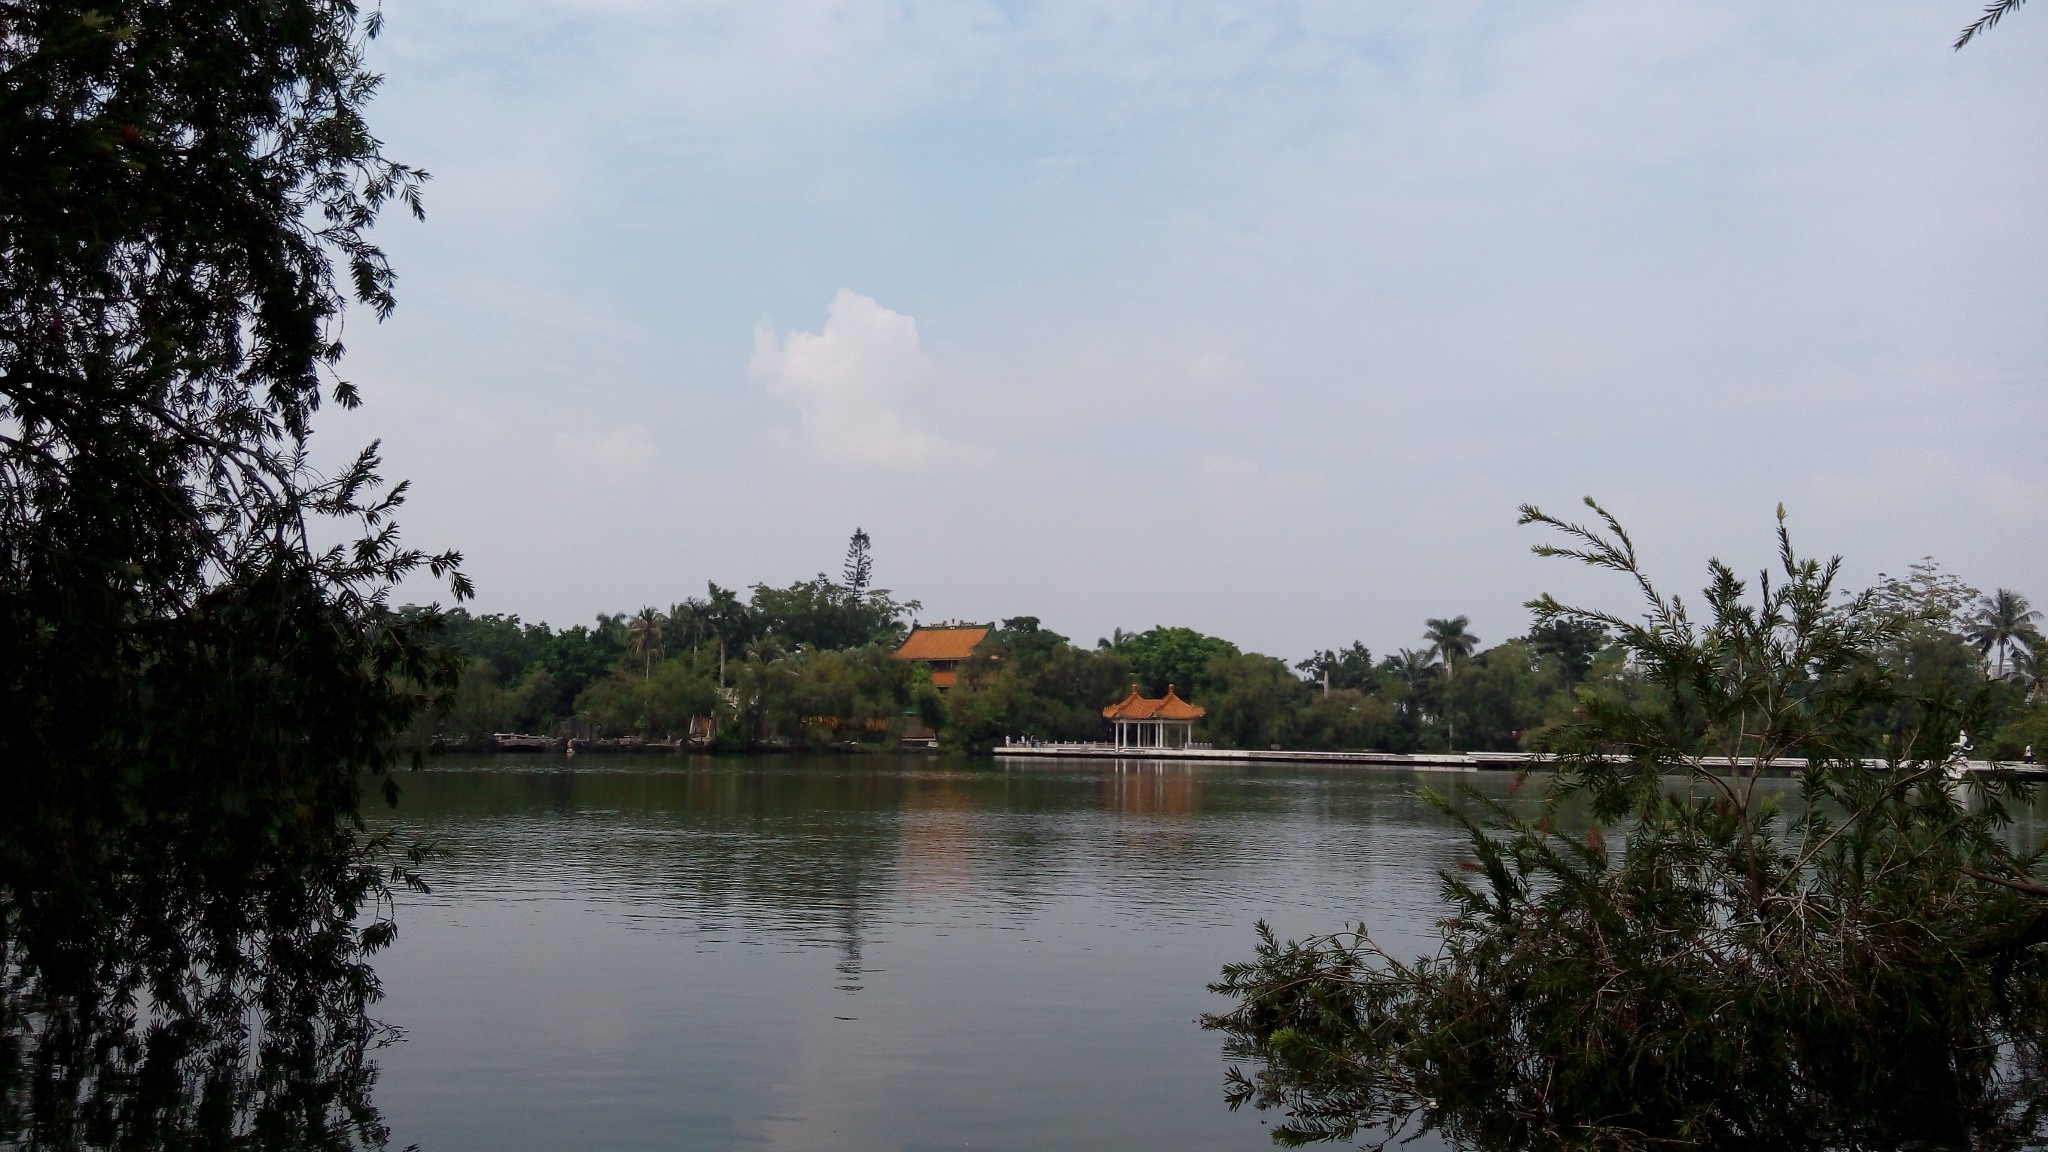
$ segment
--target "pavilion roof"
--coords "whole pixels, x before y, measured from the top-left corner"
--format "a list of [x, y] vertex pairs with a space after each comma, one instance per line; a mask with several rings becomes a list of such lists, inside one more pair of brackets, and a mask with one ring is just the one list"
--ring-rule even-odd
[[1129, 694], [1122, 702], [1103, 708], [1103, 716], [1110, 720], [1170, 720], [1181, 721], [1199, 719], [1207, 714], [1204, 707], [1187, 702], [1179, 697], [1174, 686], [1170, 684], [1167, 694], [1162, 698], [1146, 698], [1139, 693], [1137, 685], [1133, 684]]
[[991, 630], [986, 626], [964, 626], [960, 627], [916, 627], [893, 654], [896, 659], [924, 661], [958, 661], [967, 659]]

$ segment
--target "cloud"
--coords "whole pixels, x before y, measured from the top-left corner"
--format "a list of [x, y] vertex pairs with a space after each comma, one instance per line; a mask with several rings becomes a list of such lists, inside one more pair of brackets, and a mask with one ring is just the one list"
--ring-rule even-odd
[[629, 425], [603, 432], [558, 436], [552, 445], [555, 460], [576, 479], [607, 489], [620, 490], [631, 488], [646, 480], [652, 472], [656, 449], [646, 429], [638, 425]]
[[1301, 498], [1319, 487], [1318, 479], [1308, 473], [1290, 470], [1269, 471], [1249, 459], [1206, 455], [1199, 461], [1198, 478], [1201, 489], [1221, 513], [1232, 516], [1248, 516], [1260, 510]]
[[[1931, 552], [1981, 586], [2026, 586], [2048, 569], [2048, 484], [1985, 438], [1983, 411], [2009, 429], [2048, 421], [2048, 329], [2034, 315], [2048, 289], [2048, 136], [2009, 111], [2048, 99], [2039, 22], [1949, 54], [1955, 23], [1924, 0], [1876, 0], [1845, 21], [1837, 5], [1548, 3], [1543, 5], [951, 0], [505, 0], [487, 5], [425, 0], [396, 7], [375, 52], [389, 79], [372, 111], [396, 150], [435, 169], [426, 226], [396, 221], [389, 238], [407, 286], [392, 324], [351, 326], [351, 375], [390, 398], [350, 417], [351, 438], [387, 437], [392, 469], [417, 480], [408, 536], [463, 544], [495, 607], [561, 620], [657, 599], [655, 569], [692, 585], [802, 576], [857, 522], [903, 543], [895, 585], [966, 616], [1026, 611], [1087, 637], [1164, 612], [1267, 652], [1325, 646], [1339, 630], [1382, 648], [1412, 641], [1414, 620], [1456, 608], [1492, 637], [1522, 629], [1531, 593], [1595, 578], [1535, 562], [1512, 514], [1523, 499], [1562, 508], [1587, 491], [1636, 508], [1626, 522], [1680, 580], [1705, 556], [1765, 547], [1770, 508], [1786, 499], [1803, 543], [1875, 574]], [[574, 534], [618, 551], [599, 577], [566, 546], [537, 561], [516, 508], [533, 483], [572, 483], [549, 450], [558, 434], [661, 428], [649, 483], [701, 510], [706, 532], [649, 540], [642, 500], [583, 496]], [[1192, 569], [1175, 549], [1125, 551], [1111, 567], [1015, 554], [982, 542], [1095, 535], [1104, 492], [1159, 491], [1168, 479], [1196, 510], [1146, 540], [1218, 518], [1258, 546]], [[870, 336], [900, 354], [876, 400], [825, 390], [811, 361], [862, 333], [851, 301], [828, 327], [818, 308], [853, 283], [916, 320], [868, 304]], [[945, 485], [854, 481], [959, 474], [948, 439], [993, 447], [1001, 464]], [[772, 317], [759, 377], [734, 378], [735, 340]], [[1428, 538], [1405, 564], [1375, 562], [1386, 539]], [[488, 432], [449, 425], [465, 406], [490, 413]], [[539, 443], [545, 476], [503, 445]], [[1244, 589], [1286, 585], [1284, 606]]]
[[873, 299], [842, 288], [831, 301], [825, 328], [815, 333], [793, 331], [780, 339], [766, 323], [757, 327], [752, 372], [774, 396], [795, 408], [801, 418], [804, 437], [820, 458], [836, 463], [911, 471], [984, 463], [990, 456], [986, 450], [949, 441], [922, 430], [900, 410], [930, 383], [931, 365], [921, 349], [915, 318], [883, 307]]

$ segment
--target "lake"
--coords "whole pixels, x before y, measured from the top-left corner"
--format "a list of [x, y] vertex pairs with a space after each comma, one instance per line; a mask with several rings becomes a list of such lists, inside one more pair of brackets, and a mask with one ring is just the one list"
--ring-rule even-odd
[[477, 1149], [1261, 1149], [1271, 1147], [1260, 1114], [1226, 1109], [1219, 1039], [1194, 1021], [1225, 1003], [1205, 990], [1225, 962], [1250, 957], [1258, 919], [1294, 936], [1364, 920], [1398, 953], [1428, 949], [1438, 909], [1435, 873], [1459, 852], [1460, 834], [1416, 796], [1417, 784], [1507, 791], [1506, 775], [1115, 762], [950, 762], [927, 756], [670, 758], [580, 756], [573, 760], [451, 757], [401, 779], [406, 796], [394, 819], [404, 836], [436, 842], [431, 895], [401, 899], [398, 942], [377, 961], [388, 995], [378, 1013], [407, 1037], [382, 1053], [378, 1099], [397, 1140], [437, 1152]]

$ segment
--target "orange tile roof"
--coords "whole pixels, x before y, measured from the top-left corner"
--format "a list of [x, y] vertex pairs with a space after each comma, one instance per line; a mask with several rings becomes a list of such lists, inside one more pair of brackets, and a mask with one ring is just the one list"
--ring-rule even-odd
[[1128, 696], [1117, 704], [1106, 707], [1101, 711], [1104, 717], [1111, 720], [1173, 720], [1178, 721], [1199, 719], [1206, 715], [1206, 708], [1188, 702], [1178, 697], [1175, 687], [1171, 684], [1165, 697], [1157, 699], [1143, 698], [1134, 683]]
[[907, 660], [938, 661], [957, 661], [967, 659], [990, 631], [987, 626], [972, 627], [915, 628], [894, 654], [895, 658]]
[[931, 676], [931, 682], [934, 687], [944, 689], [954, 686], [957, 682], [957, 672], [950, 670], [941, 669], [932, 671]]

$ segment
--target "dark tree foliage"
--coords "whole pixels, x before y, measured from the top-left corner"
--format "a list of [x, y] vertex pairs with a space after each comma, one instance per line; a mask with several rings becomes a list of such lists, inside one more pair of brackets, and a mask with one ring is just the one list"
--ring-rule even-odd
[[663, 612], [648, 606], [629, 616], [600, 614], [595, 625], [560, 629], [499, 615], [472, 616], [458, 607], [441, 617], [445, 641], [463, 655], [461, 688], [435, 710], [418, 716], [404, 739], [412, 747], [493, 748], [495, 733], [520, 732], [566, 737], [669, 742], [715, 732], [719, 748], [876, 745], [895, 739], [898, 719], [913, 706], [909, 666], [889, 660], [918, 604], [896, 601], [888, 590], [865, 585], [873, 573], [865, 534], [857, 531], [848, 561], [848, 584], [823, 575], [782, 588], [756, 584], [747, 600], [716, 584]]
[[1541, 658], [1553, 662], [1567, 685], [1575, 685], [1587, 678], [1595, 658], [1608, 645], [1610, 638], [1604, 627], [1583, 621], [1554, 619], [1532, 628], [1526, 636], [1531, 649]]
[[1202, 730], [1225, 747], [1254, 748], [1296, 745], [1297, 716], [1312, 700], [1310, 686], [1293, 674], [1285, 662], [1261, 655], [1232, 653], [1211, 657], [1200, 680], [1205, 685], [1208, 713]]
[[753, 588], [749, 606], [755, 634], [771, 636], [786, 648], [805, 647], [828, 650], [857, 647], [872, 643], [896, 643], [904, 636], [903, 618], [920, 607], [914, 602], [898, 604], [886, 589], [859, 590], [833, 581], [821, 573], [812, 580], [796, 582], [783, 589], [758, 584]]
[[1239, 649], [1228, 641], [1184, 627], [1158, 626], [1141, 633], [1124, 633], [1120, 629], [1112, 639], [1099, 642], [1099, 646], [1113, 651], [1126, 661], [1142, 690], [1153, 696], [1163, 695], [1171, 686], [1185, 696], [1207, 691], [1209, 662], [1217, 656], [1237, 655]]
[[[382, 1143], [365, 1054], [380, 1034], [364, 1013], [377, 991], [365, 956], [390, 938], [383, 845], [362, 833], [359, 775], [390, 768], [387, 740], [456, 670], [433, 638], [437, 614], [388, 610], [392, 583], [423, 567], [467, 592], [452, 555], [428, 556], [401, 546], [390, 518], [404, 490], [381, 484], [374, 446], [330, 476], [308, 464], [308, 434], [323, 395], [352, 406], [356, 393], [334, 375], [346, 296], [388, 313], [394, 277], [365, 230], [394, 198], [417, 214], [420, 173], [383, 157], [361, 116], [377, 80], [362, 67], [362, 42], [376, 30], [347, 0], [0, 2], [0, 775], [0, 1143], [38, 1147], [333, 1147]], [[315, 546], [351, 527], [361, 534], [347, 546]]]
[[1528, 737], [1546, 724], [1549, 708], [1570, 698], [1565, 691], [1569, 687], [1557, 670], [1534, 656], [1527, 642], [1514, 639], [1463, 661], [1455, 678], [1441, 683], [1443, 712], [1455, 716], [1460, 748], [1493, 751], [1518, 751], [1528, 745]]
[[1107, 649], [1085, 650], [1073, 646], [1065, 636], [1042, 627], [1037, 617], [1006, 618], [961, 667], [959, 682], [946, 699], [946, 743], [965, 750], [986, 750], [1006, 737], [1046, 740], [1090, 740], [1099, 738], [1105, 728], [1100, 709], [1121, 699], [1129, 690], [1132, 672], [1120, 654]]
[[873, 564], [871, 552], [872, 541], [865, 531], [857, 527], [850, 540], [843, 568], [843, 583], [855, 600], [859, 599], [873, 583]]
[[[1834, 589], [1839, 565], [1798, 558], [1780, 525], [1781, 572], [1749, 586], [1716, 561], [1700, 623], [1643, 577], [1626, 534], [1603, 511], [1600, 531], [1563, 523], [1529, 507], [1522, 518], [1566, 533], [1570, 547], [1538, 549], [1626, 574], [1647, 599], [1647, 615], [1631, 618], [1537, 601], [1538, 621], [1609, 628], [1656, 691], [1631, 698], [1581, 694], [1578, 712], [1547, 735], [1559, 772], [1536, 820], [1470, 793], [1462, 806], [1437, 800], [1468, 832], [1472, 856], [1443, 877], [1445, 939], [1437, 955], [1404, 962], [1381, 950], [1365, 929], [1285, 944], [1263, 929], [1255, 961], [1228, 967], [1217, 988], [1239, 1006], [1207, 1020], [1251, 1070], [1232, 1069], [1230, 1101], [1286, 1110], [1280, 1141], [1392, 1137], [1431, 1130], [1473, 1148], [2022, 1148], [2048, 1140], [2048, 896], [2040, 851], [2016, 852], [2008, 824], [2034, 792], [2011, 774], [1956, 779], [1951, 745], [1978, 708], [1975, 699], [1926, 701], [1917, 727], [1873, 736], [1859, 718], [1900, 691], [1882, 659], [1896, 622], [1867, 595], [1843, 599]], [[1764, 771], [1789, 760], [1798, 769], [1796, 805], [1757, 788]], [[1570, 804], [1592, 821], [1573, 831]]]
[[1355, 641], [1343, 650], [1323, 650], [1295, 665], [1311, 681], [1331, 688], [1370, 691], [1378, 687], [1379, 675], [1369, 649], [1361, 642]]

